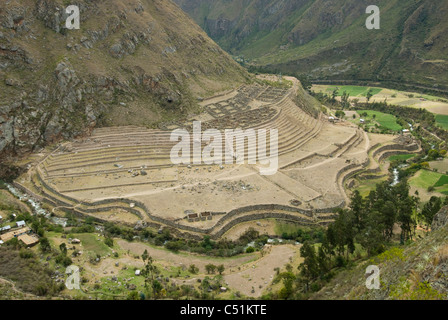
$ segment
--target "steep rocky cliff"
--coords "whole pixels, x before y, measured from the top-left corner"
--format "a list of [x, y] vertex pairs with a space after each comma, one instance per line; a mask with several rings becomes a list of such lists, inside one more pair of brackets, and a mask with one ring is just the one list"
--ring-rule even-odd
[[[67, 139], [88, 133], [94, 126], [122, 125], [129, 124], [149, 126], [183, 116], [196, 110], [198, 98], [250, 81], [250, 76], [210, 39], [191, 18], [169, 0], [78, 0], [71, 2], [59, 0], [17, 0], [0, 2], [0, 163], [61, 139]], [[80, 10], [80, 30], [66, 28], [66, 21], [70, 14], [65, 11], [69, 4], [78, 6]]]

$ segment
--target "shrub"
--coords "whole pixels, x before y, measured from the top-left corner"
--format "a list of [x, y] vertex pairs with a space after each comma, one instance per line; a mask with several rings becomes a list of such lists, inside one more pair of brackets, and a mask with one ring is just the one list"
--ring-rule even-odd
[[249, 247], [246, 249], [246, 253], [252, 253], [256, 250], [252, 247]]

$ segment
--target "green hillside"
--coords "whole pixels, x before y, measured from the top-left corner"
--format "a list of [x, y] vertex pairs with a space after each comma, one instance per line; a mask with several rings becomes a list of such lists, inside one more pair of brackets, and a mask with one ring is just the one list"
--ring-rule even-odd
[[[443, 1], [417, 0], [402, 1], [394, 0], [390, 1], [342, 0], [329, 1], [319, 0], [276, 0], [272, 1], [256, 0], [218, 0], [214, 1], [202, 0], [174, 0], [203, 27], [212, 38], [226, 50], [234, 55], [243, 56], [249, 65], [273, 72], [308, 74], [315, 80], [338, 80], [377, 81], [401, 87], [411, 83], [415, 86], [448, 91], [448, 50], [446, 46], [448, 25], [448, 3]], [[365, 21], [369, 15], [365, 13], [367, 6], [373, 4], [379, 5], [381, 13], [381, 30], [368, 30], [365, 26]]]

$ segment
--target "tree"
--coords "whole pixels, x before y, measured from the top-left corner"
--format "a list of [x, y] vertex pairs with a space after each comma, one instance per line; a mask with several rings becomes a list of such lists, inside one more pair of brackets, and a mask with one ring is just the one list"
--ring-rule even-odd
[[223, 264], [222, 264], [218, 266], [217, 269], [218, 272], [221, 276], [223, 272], [224, 272], [225, 268]]
[[307, 292], [309, 288], [309, 283], [313, 281], [318, 278], [319, 272], [319, 268], [315, 250], [314, 246], [307, 241], [303, 245], [300, 250], [301, 257], [304, 259], [303, 263], [299, 266], [300, 274], [305, 281], [306, 287]]
[[199, 272], [199, 268], [197, 267], [193, 264], [189, 266], [189, 272], [193, 274], [197, 274]]
[[332, 102], [334, 102], [337, 100], [335, 99], [338, 94], [339, 88], [335, 88], [332, 93]]
[[351, 198], [350, 208], [353, 214], [354, 218], [354, 225], [356, 229], [358, 231], [364, 228], [366, 215], [365, 213], [363, 199], [358, 190], [355, 190], [352, 197]]
[[367, 93], [366, 95], [367, 101], [368, 103], [370, 100], [373, 95], [373, 90], [370, 88]]
[[61, 252], [64, 256], [67, 254], [67, 248], [65, 243], [61, 243], [59, 247]]
[[346, 115], [345, 112], [344, 112], [340, 110], [339, 110], [335, 112], [336, 117], [339, 118], [343, 119]]
[[107, 246], [112, 247], [114, 246], [114, 242], [112, 238], [110, 237], [106, 237], [104, 241]]
[[435, 215], [439, 212], [442, 207], [442, 202], [441, 198], [434, 196], [432, 196], [429, 201], [425, 204], [422, 210], [422, 215], [426, 224], [428, 228], [432, 223]]
[[42, 238], [41, 238], [39, 242], [40, 242], [40, 248], [42, 252], [47, 252], [51, 251], [51, 246], [49, 241], [48, 238], [44, 237]]
[[292, 272], [284, 272], [279, 275], [280, 280], [281, 279], [282, 279], [284, 287], [280, 290], [279, 295], [281, 299], [286, 299], [292, 294], [293, 290], [293, 284], [296, 277]]
[[207, 264], [205, 267], [206, 271], [208, 274], [213, 273], [215, 273], [216, 267], [215, 265], [211, 264]]
[[152, 292], [153, 295], [156, 299], [161, 289], [161, 284], [157, 281], [155, 279], [155, 275], [159, 273], [159, 272], [158, 268], [154, 265], [152, 257], [148, 255], [148, 253], [146, 249], [141, 257], [145, 264], [145, 265], [141, 273], [145, 278], [145, 288], [149, 293], [151, 288]]
[[350, 106], [350, 101], [349, 103], [350, 94], [345, 91], [344, 91], [341, 97], [342, 108], [349, 108]]

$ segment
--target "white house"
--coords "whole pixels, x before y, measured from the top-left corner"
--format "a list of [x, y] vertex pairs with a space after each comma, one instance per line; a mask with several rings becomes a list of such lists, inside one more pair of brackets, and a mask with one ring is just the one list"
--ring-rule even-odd
[[25, 221], [21, 220], [23, 221], [19, 221], [16, 223], [17, 227], [21, 228], [26, 226], [26, 225]]

